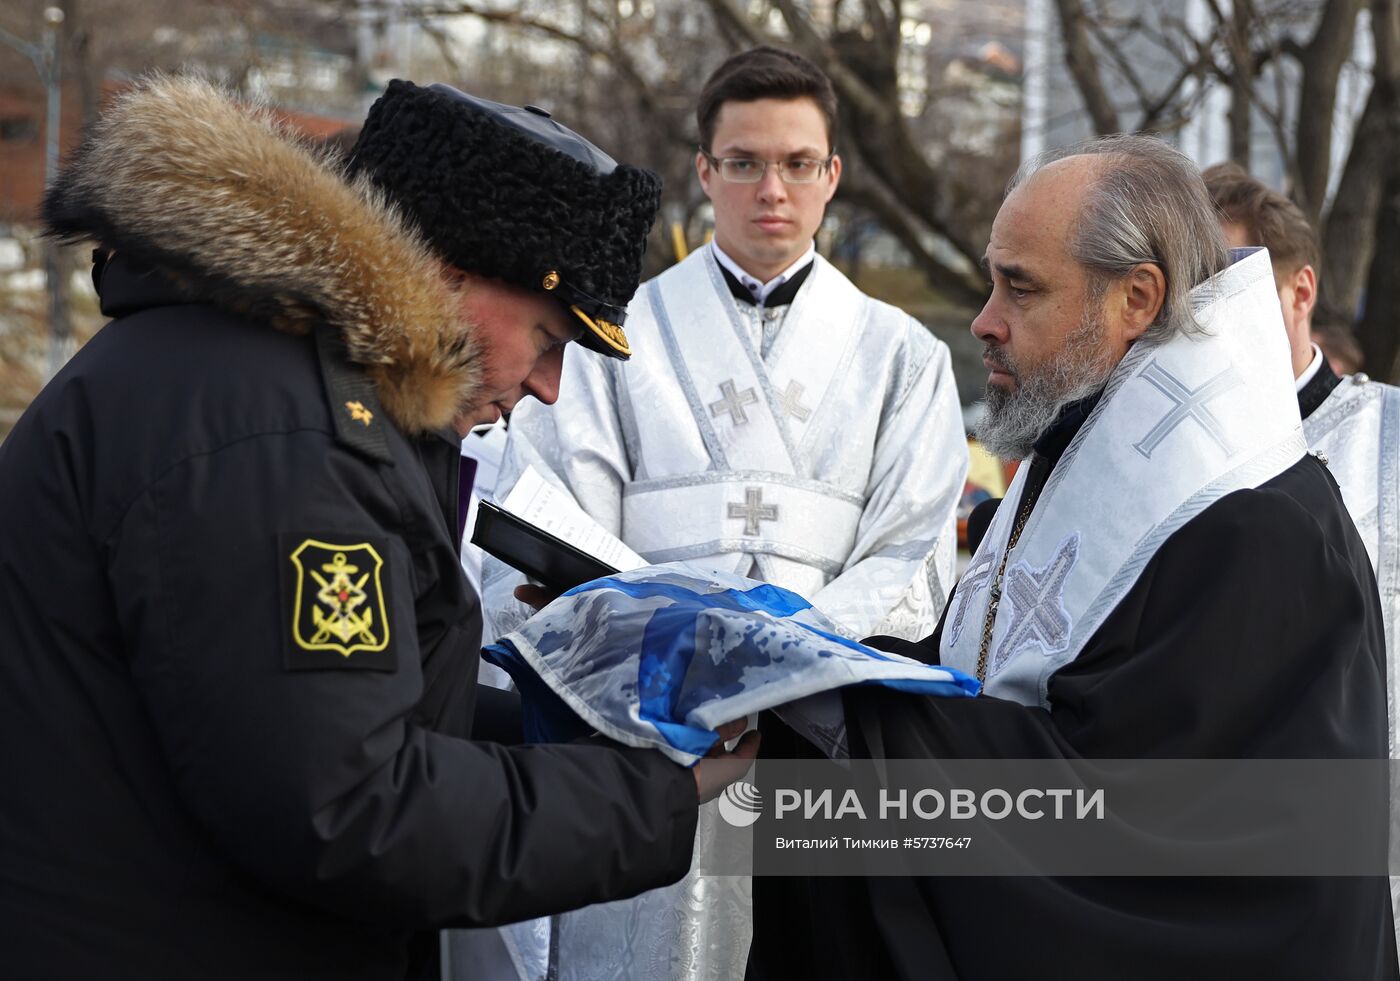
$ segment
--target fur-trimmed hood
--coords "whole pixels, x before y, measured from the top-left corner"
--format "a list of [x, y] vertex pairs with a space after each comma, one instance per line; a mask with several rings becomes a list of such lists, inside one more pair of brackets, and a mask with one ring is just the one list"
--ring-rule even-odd
[[46, 196], [42, 212], [50, 233], [70, 239], [92, 238], [120, 253], [168, 272], [197, 296], [267, 321], [281, 329], [302, 333], [324, 320], [341, 330], [353, 360], [367, 367], [386, 411], [405, 432], [416, 433], [448, 426], [460, 407], [471, 403], [480, 383], [480, 356], [473, 326], [460, 314], [461, 297], [441, 274], [442, 260], [366, 179], [346, 180], [336, 160], [322, 155], [285, 129], [267, 109], [239, 103], [208, 83], [194, 78], [157, 76], [122, 94], [91, 129]]

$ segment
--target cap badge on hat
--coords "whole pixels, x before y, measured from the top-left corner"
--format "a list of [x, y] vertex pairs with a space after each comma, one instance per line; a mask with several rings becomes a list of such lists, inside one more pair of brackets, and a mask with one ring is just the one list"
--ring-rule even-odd
[[620, 326], [608, 321], [591, 317], [575, 304], [570, 307], [571, 311], [604, 342], [619, 353], [627, 357], [632, 353], [625, 334]]
[[[606, 347], [599, 349], [593, 344], [586, 345], [624, 359], [631, 357], [630, 346], [621, 324], [605, 318], [601, 313], [617, 308], [619, 320], [626, 315], [624, 309], [611, 307], [590, 296], [564, 280], [559, 271], [551, 269], [545, 273], [541, 281], [542, 288], [548, 292], [560, 291], [559, 299], [591, 332], [593, 336]], [[591, 314], [582, 308], [582, 304], [586, 304], [593, 309]]]

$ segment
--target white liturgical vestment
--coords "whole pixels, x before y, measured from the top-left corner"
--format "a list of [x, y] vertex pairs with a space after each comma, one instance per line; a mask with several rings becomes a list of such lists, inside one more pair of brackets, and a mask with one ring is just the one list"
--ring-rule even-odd
[[[1371, 559], [1381, 602], [1387, 655], [1387, 705], [1389, 757], [1400, 760], [1397, 750], [1397, 703], [1400, 699], [1400, 679], [1397, 675], [1397, 621], [1400, 616], [1400, 389], [1373, 381], [1360, 373], [1344, 378], [1320, 406], [1302, 422], [1310, 448], [1322, 455], [1342, 492], [1343, 499]], [[1391, 876], [1391, 890], [1397, 933], [1400, 938], [1400, 877]], [[1392, 800], [1392, 835], [1400, 829], [1400, 800]]]
[[[1134, 584], [1163, 542], [1176, 530], [1230, 492], [1261, 485], [1295, 464], [1306, 450], [1268, 252], [1256, 248], [1192, 291], [1191, 302], [1201, 333], [1179, 335], [1163, 343], [1136, 342], [1109, 377], [1104, 394], [1057, 463], [1018, 537], [1019, 507], [1031, 467], [1020, 468], [979, 547], [958, 586], [941, 635], [940, 663], [973, 674], [986, 656], [985, 694], [1046, 708], [1049, 677], [1075, 657]], [[1103, 507], [1103, 501], [1131, 501], [1132, 507]]]
[[[627, 328], [635, 356], [627, 363], [569, 349], [555, 407], [525, 401], [514, 411], [497, 491], [501, 498], [529, 465], [569, 492], [592, 517], [651, 562], [689, 560], [781, 585], [806, 597], [854, 638], [884, 632], [915, 640], [932, 632], [951, 584], [956, 546], [954, 512], [965, 479], [967, 455], [948, 349], [905, 313], [864, 295], [820, 255], [775, 334], [767, 318], [733, 299], [708, 246], [643, 286], [629, 307]], [[524, 610], [509, 597], [521, 576], [496, 561], [485, 567], [485, 603], [497, 636], [513, 629]]]
[[[572, 495], [592, 517], [652, 563], [685, 560], [709, 569], [769, 581], [801, 594], [854, 639], [879, 633], [917, 639], [932, 633], [951, 585], [956, 549], [955, 508], [963, 490], [968, 457], [948, 349], [912, 317], [865, 295], [821, 256], [789, 306], [763, 310], [735, 301], [708, 246], [641, 287], [629, 308], [626, 327], [635, 356], [627, 363], [568, 348], [557, 405], [523, 402], [514, 413], [498, 488], [502, 497], [529, 465]], [[679, 883], [634, 899], [564, 915], [557, 940], [559, 978], [742, 978], [751, 932], [748, 879], [699, 877], [692, 873]], [[515, 628], [526, 611], [510, 597], [520, 574], [490, 559], [484, 571], [488, 632], [497, 637]], [[704, 850], [715, 806], [702, 807], [696, 851]]]

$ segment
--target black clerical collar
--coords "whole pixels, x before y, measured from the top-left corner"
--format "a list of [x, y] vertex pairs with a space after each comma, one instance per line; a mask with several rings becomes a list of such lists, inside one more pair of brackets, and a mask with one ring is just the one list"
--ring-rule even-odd
[[[790, 304], [815, 265], [815, 258], [770, 293], [763, 305], [768, 308]], [[737, 300], [755, 307], [758, 303], [752, 293], [722, 263], [718, 263], [720, 270], [731, 293]]]
[[1039, 456], [1045, 459], [1053, 467], [1102, 397], [1105, 389], [1100, 388], [1097, 392], [1063, 407], [1056, 419], [1033, 444], [1033, 450]]
[[1297, 393], [1301, 418], [1306, 419], [1323, 404], [1331, 393], [1340, 383], [1340, 379], [1333, 370], [1324, 353], [1320, 365], [1312, 379]]

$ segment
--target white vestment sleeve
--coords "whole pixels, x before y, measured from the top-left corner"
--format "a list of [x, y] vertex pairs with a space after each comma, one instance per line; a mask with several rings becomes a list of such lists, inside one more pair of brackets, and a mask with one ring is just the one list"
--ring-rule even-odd
[[[857, 637], [884, 634], [915, 640], [932, 634], [952, 586], [956, 554], [956, 508], [962, 493], [968, 467], [967, 444], [947, 346], [925, 334], [916, 340], [931, 343], [932, 351], [900, 390], [892, 392], [881, 422], [856, 543], [841, 573], [811, 598], [813, 604]], [[917, 352], [924, 344], [911, 342], [910, 348]]]
[[[632, 474], [619, 419], [613, 361], [571, 344], [566, 350], [559, 389], [559, 398], [552, 407], [531, 399], [520, 402], [511, 415], [507, 441], [494, 496], [497, 502], [503, 501], [528, 467], [533, 467], [544, 479], [568, 494], [601, 526], [615, 536], [621, 532], [622, 487]], [[489, 643], [513, 630], [535, 611], [512, 597], [513, 588], [525, 582], [525, 576], [489, 555], [483, 564], [483, 605], [487, 620], [484, 642]]]

